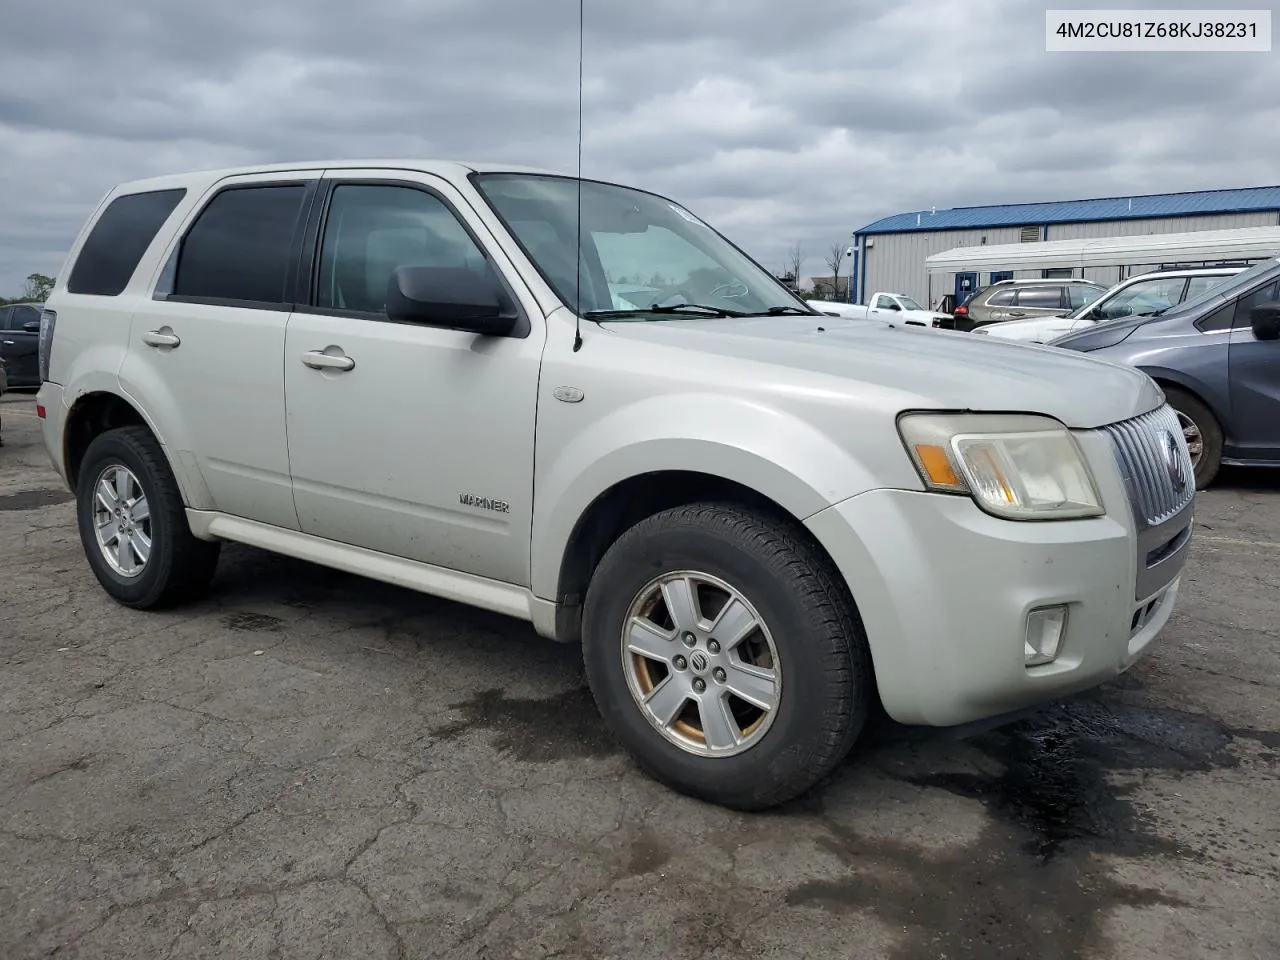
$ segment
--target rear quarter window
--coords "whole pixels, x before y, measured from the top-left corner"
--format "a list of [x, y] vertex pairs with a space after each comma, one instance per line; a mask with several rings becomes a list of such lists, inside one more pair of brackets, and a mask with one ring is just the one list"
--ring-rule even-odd
[[68, 278], [67, 289], [69, 293], [99, 296], [117, 296], [125, 289], [140, 260], [160, 229], [187, 192], [184, 188], [122, 195], [111, 201], [93, 226], [78, 255]]

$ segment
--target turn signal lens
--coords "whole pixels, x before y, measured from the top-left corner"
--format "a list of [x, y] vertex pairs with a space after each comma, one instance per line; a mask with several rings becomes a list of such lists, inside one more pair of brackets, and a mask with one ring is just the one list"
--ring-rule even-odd
[[941, 488], [953, 488], [957, 490], [964, 490], [965, 486], [957, 474], [944, 447], [930, 444], [917, 444], [914, 449], [920, 466], [933, 486]]

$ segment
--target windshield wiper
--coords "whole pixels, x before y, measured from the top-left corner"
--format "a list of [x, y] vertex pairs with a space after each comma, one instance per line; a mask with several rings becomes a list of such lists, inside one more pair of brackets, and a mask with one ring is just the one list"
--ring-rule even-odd
[[701, 315], [716, 317], [744, 317], [746, 313], [713, 306], [693, 303], [684, 303], [668, 306], [653, 305], [647, 308], [625, 309], [601, 309], [587, 311], [583, 316], [594, 319], [614, 317], [633, 316], [641, 314], [675, 314], [687, 311], [696, 311]]
[[811, 310], [805, 310], [797, 307], [787, 306], [774, 306], [761, 313], [745, 314], [745, 316], [769, 316], [792, 315], [802, 315], [806, 316], [815, 315], [820, 315]]

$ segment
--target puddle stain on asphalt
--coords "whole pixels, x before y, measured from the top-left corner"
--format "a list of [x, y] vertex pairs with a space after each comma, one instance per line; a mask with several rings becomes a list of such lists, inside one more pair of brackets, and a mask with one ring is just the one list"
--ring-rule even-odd
[[436, 741], [449, 741], [473, 730], [489, 731], [495, 735], [493, 743], [498, 751], [526, 762], [540, 763], [558, 760], [602, 758], [617, 755], [621, 748], [606, 729], [589, 691], [584, 688], [575, 688], [546, 699], [508, 698], [500, 688], [482, 691], [465, 701], [450, 706], [464, 715], [460, 719], [430, 731]]
[[992, 816], [977, 842], [958, 851], [931, 851], [890, 839], [870, 839], [823, 819], [824, 845], [849, 868], [847, 878], [806, 882], [789, 891], [787, 903], [839, 912], [863, 908], [907, 934], [890, 955], [893, 960], [923, 960], [1000, 957], [1051, 960], [1097, 956], [1104, 947], [1101, 928], [1106, 912], [1115, 907], [1190, 906], [1164, 893], [1120, 884], [1092, 854], [1132, 857], [1173, 853], [1200, 856], [1157, 834], [1120, 789], [1109, 784], [1108, 773], [1124, 771], [1192, 772], [1235, 767], [1239, 761], [1228, 748], [1241, 735], [1264, 743], [1274, 734], [1232, 730], [1204, 715], [1083, 698], [966, 741], [1001, 768], [997, 773], [890, 774], [916, 786], [940, 789], [981, 803]]
[[47, 506], [64, 503], [74, 500], [74, 495], [69, 490], [54, 488], [46, 488], [19, 492], [0, 496], [0, 511], [22, 511], [38, 509]]
[[1174, 845], [1151, 832], [1121, 790], [1109, 784], [1110, 772], [1150, 770], [1189, 772], [1236, 766], [1238, 761], [1229, 751], [1233, 733], [1211, 718], [1179, 711], [1089, 700], [1080, 700], [1054, 706], [1042, 713], [971, 741], [982, 753], [1003, 765], [1001, 774], [951, 773], [907, 777], [908, 782], [925, 787], [935, 787], [982, 802], [994, 816], [1027, 830], [1026, 853], [1047, 861], [1074, 844], [1087, 843], [1094, 849], [1127, 856], [1174, 851]]
[[282, 618], [266, 614], [247, 612], [239, 612], [224, 616], [222, 620], [223, 626], [232, 630], [250, 632], [275, 632], [281, 630], [285, 622]]

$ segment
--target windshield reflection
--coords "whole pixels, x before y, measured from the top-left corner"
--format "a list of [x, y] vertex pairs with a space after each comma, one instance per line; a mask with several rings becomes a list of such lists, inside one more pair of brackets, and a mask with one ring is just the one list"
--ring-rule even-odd
[[[529, 174], [475, 174], [472, 181], [564, 304], [581, 315], [607, 315], [609, 319], [666, 319], [672, 317], [745, 316], [784, 312], [809, 315], [815, 312], [775, 278], [702, 221], [672, 201], [639, 190], [591, 181], [581, 181], [581, 252], [577, 257], [579, 181], [569, 177]], [[655, 315], [654, 308], [669, 308]]]

